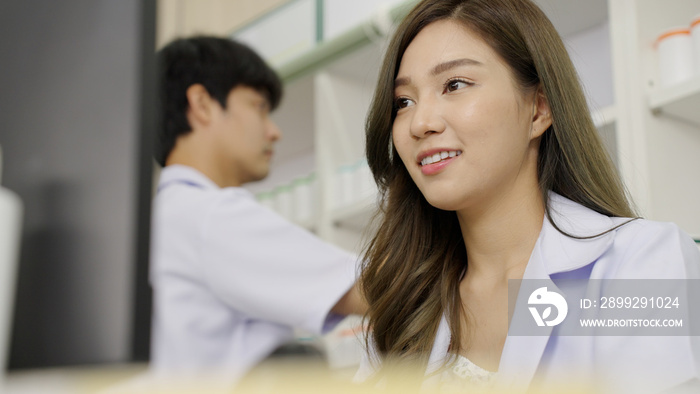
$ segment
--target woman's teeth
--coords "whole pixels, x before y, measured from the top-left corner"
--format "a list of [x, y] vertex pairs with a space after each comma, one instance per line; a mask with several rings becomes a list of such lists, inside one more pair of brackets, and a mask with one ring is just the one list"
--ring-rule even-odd
[[430, 156], [423, 158], [421, 162], [421, 166], [436, 163], [447, 158], [455, 157], [461, 155], [462, 151], [443, 151]]

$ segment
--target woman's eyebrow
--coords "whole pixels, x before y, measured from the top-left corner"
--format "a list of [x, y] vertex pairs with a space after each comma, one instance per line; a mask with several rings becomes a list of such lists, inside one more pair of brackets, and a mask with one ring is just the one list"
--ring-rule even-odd
[[396, 78], [394, 84], [394, 88], [401, 87], [399, 86], [409, 85], [411, 81], [410, 77], [398, 77], [400, 78]]
[[469, 66], [480, 66], [484, 64], [474, 59], [466, 58], [461, 58], [459, 59], [452, 60], [445, 62], [441, 63], [435, 66], [431, 71], [431, 75], [436, 76], [444, 72], [456, 67], [468, 65]]
[[[461, 58], [441, 63], [437, 65], [432, 69], [430, 73], [432, 76], [436, 76], [449, 70], [458, 67], [467, 65], [468, 66], [481, 66], [484, 64], [474, 59], [466, 58]], [[394, 88], [410, 84], [411, 80], [410, 77], [400, 77], [395, 79]]]

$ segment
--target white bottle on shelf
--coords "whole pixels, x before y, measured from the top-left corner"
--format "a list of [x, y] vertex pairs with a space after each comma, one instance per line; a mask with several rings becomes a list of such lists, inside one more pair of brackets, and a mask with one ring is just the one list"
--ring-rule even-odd
[[659, 82], [661, 87], [667, 87], [681, 83], [692, 78], [694, 74], [694, 68], [693, 49], [690, 31], [687, 27], [678, 27], [668, 29], [660, 34], [657, 41], [658, 45], [657, 50], [659, 69]]
[[695, 75], [700, 77], [700, 13], [692, 19], [690, 26], [691, 36], [693, 48], [694, 55], [694, 59]]

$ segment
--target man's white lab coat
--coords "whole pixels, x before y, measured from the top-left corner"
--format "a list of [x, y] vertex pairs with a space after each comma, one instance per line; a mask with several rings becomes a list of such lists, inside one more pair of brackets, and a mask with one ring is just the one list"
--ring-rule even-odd
[[308, 232], [290, 223], [257, 202], [250, 192], [242, 188], [220, 188], [202, 174], [190, 167], [175, 165], [165, 167], [161, 174], [158, 193], [154, 203], [151, 272], [154, 300], [152, 346], [152, 368], [156, 373], [183, 378], [189, 374], [218, 373], [227, 380], [233, 382], [282, 344], [292, 339], [294, 328], [319, 334], [329, 321], [329, 311], [354, 283], [356, 274], [356, 257], [320, 240]]

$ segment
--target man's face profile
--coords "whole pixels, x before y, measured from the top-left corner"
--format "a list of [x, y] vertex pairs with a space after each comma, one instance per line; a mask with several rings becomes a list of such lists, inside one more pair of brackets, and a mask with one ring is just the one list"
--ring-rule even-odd
[[274, 144], [281, 136], [280, 130], [270, 117], [270, 103], [266, 96], [256, 89], [244, 85], [240, 85], [231, 90], [227, 98], [227, 105], [225, 109], [217, 105], [212, 112], [212, 122], [213, 130], [219, 143], [217, 148], [222, 165], [226, 165], [235, 176], [241, 184], [260, 180], [266, 177], [269, 172], [271, 160], [274, 152]]

